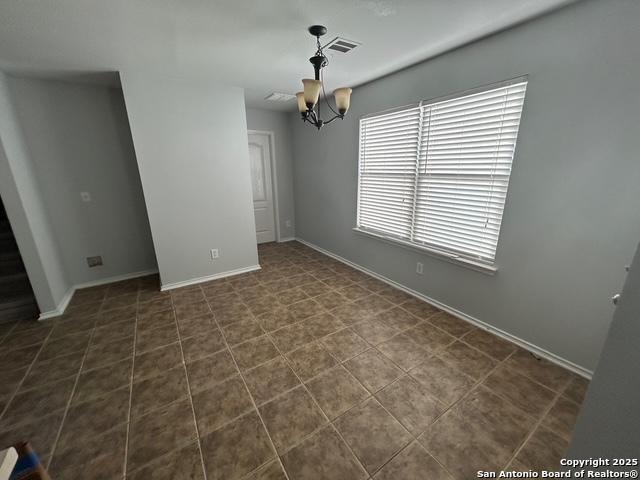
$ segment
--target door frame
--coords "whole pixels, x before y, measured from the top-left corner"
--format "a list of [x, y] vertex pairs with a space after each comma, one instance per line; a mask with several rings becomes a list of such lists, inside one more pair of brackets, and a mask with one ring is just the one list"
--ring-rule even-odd
[[275, 147], [275, 136], [274, 131], [247, 129], [248, 134], [264, 135], [268, 137], [270, 152], [270, 164], [272, 183], [272, 192], [274, 208], [274, 218], [276, 242], [281, 243], [280, 221], [278, 191], [278, 184], [277, 167]]

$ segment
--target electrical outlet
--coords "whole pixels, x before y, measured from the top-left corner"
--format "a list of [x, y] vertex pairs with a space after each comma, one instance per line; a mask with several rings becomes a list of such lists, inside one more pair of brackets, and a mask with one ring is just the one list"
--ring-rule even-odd
[[416, 273], [420, 275], [424, 274], [423, 273], [423, 263], [419, 262], [417, 262], [416, 265]]
[[285, 222], [285, 226], [288, 228], [292, 227], [291, 226], [291, 222], [290, 220], [286, 220]]
[[89, 192], [80, 192], [80, 195], [83, 202], [90, 202], [91, 200], [91, 196]]
[[210, 253], [211, 255], [211, 259], [214, 260], [218, 258], [219, 258], [219, 249], [211, 249]]
[[88, 257], [86, 258], [89, 268], [91, 268], [103, 265], [103, 261], [101, 256], [91, 256], [93, 257]]

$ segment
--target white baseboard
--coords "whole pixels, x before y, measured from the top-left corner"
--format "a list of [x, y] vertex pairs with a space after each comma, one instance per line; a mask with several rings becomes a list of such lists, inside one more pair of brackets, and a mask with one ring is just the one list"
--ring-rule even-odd
[[295, 241], [296, 239], [296, 237], [286, 237], [278, 240], [278, 243], [282, 243], [286, 242]]
[[409, 288], [371, 270], [370, 270], [301, 238], [296, 238], [296, 240], [324, 254], [388, 284], [426, 302], [454, 316], [505, 339], [540, 357], [550, 361], [587, 379], [591, 379], [593, 372], [559, 356], [505, 331], [497, 328], [478, 319]]
[[209, 281], [228, 277], [259, 270], [261, 269], [260, 265], [252, 265], [254, 266], [245, 267], [220, 273], [202, 277], [200, 277], [183, 281], [165, 284], [161, 285], [161, 291], [165, 291], [187, 286], [201, 283]]
[[45, 312], [41, 312], [38, 318], [39, 321], [54, 318], [63, 315], [75, 291], [80, 289], [107, 284], [129, 279], [136, 278], [153, 274], [158, 273], [158, 269], [151, 269], [149, 270], [139, 271], [95, 280], [74, 285], [67, 291], [57, 306], [56, 309]]
[[72, 286], [65, 294], [54, 310], [47, 311], [45, 312], [41, 312], [38, 318], [38, 321], [46, 320], [57, 317], [63, 315], [75, 291], [75, 287]]
[[146, 270], [119, 275], [114, 276], [96, 280], [85, 282], [80, 284], [76, 284], [74, 287], [75, 290], [86, 288], [107, 284], [140, 277], [156, 274], [158, 273], [158, 269], [149, 269]]

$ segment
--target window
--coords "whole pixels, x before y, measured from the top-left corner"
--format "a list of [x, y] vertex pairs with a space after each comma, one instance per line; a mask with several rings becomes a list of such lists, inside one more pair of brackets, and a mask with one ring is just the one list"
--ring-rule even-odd
[[509, 179], [527, 83], [526, 79], [521, 78], [462, 94], [365, 117], [360, 120], [359, 175], [357, 229], [369, 233], [442, 254], [450, 258], [490, 267], [494, 262]]

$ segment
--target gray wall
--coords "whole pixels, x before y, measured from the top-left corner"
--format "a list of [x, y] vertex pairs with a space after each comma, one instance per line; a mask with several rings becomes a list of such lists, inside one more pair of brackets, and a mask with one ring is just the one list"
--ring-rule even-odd
[[[9, 88], [16, 107], [17, 117], [34, 166], [34, 172], [45, 207], [69, 282], [74, 285], [157, 268], [145, 205], [121, 89], [46, 80], [38, 80], [9, 77]], [[104, 263], [102, 267], [88, 268], [86, 256], [102, 255]], [[91, 202], [82, 202], [79, 192], [90, 192]]]
[[[634, 259], [617, 308], [597, 367], [591, 382], [574, 431], [568, 457], [577, 459], [596, 458], [625, 459], [637, 458], [640, 447], [640, 416], [637, 411], [640, 400], [640, 388], [638, 388], [638, 365], [640, 365], [640, 293], [640, 246]], [[611, 469], [630, 471], [630, 467]]]
[[[246, 112], [248, 129], [253, 130], [270, 131], [274, 133], [274, 151], [276, 163], [278, 190], [277, 194], [280, 234], [281, 239], [291, 238], [295, 236], [295, 217], [293, 188], [292, 153], [292, 140], [290, 136], [291, 129], [289, 115], [285, 113], [260, 109], [247, 108]], [[291, 226], [285, 225], [288, 220]]]
[[36, 178], [35, 168], [22, 132], [17, 121], [15, 109], [8, 86], [8, 77], [0, 71], [0, 193], [5, 207], [39, 306], [42, 312], [54, 311], [67, 292], [70, 286], [62, 261], [61, 253], [46, 208], [46, 203], [42, 197], [39, 183]]
[[[637, 126], [640, 107], [640, 30], [636, 24], [640, 14], [640, 2], [625, 0], [592, 1], [588, 0], [355, 89], [348, 118], [325, 127], [320, 133], [293, 120], [296, 235], [403, 284], [434, 299], [590, 370], [596, 364], [612, 315], [611, 294], [621, 289], [624, 265], [630, 261], [640, 234], [640, 137]], [[529, 83], [497, 254], [498, 273], [493, 277], [354, 233], [357, 189], [358, 119], [362, 115], [523, 75], [529, 74]], [[414, 274], [416, 261], [424, 262], [425, 276]]]
[[[121, 73], [123, 89], [162, 282], [166, 286], [241, 269], [255, 267], [258, 263], [252, 197], [244, 97], [242, 89], [214, 84], [205, 80], [186, 80], [130, 71]], [[210, 257], [211, 248], [219, 248], [220, 258], [214, 261]]]

